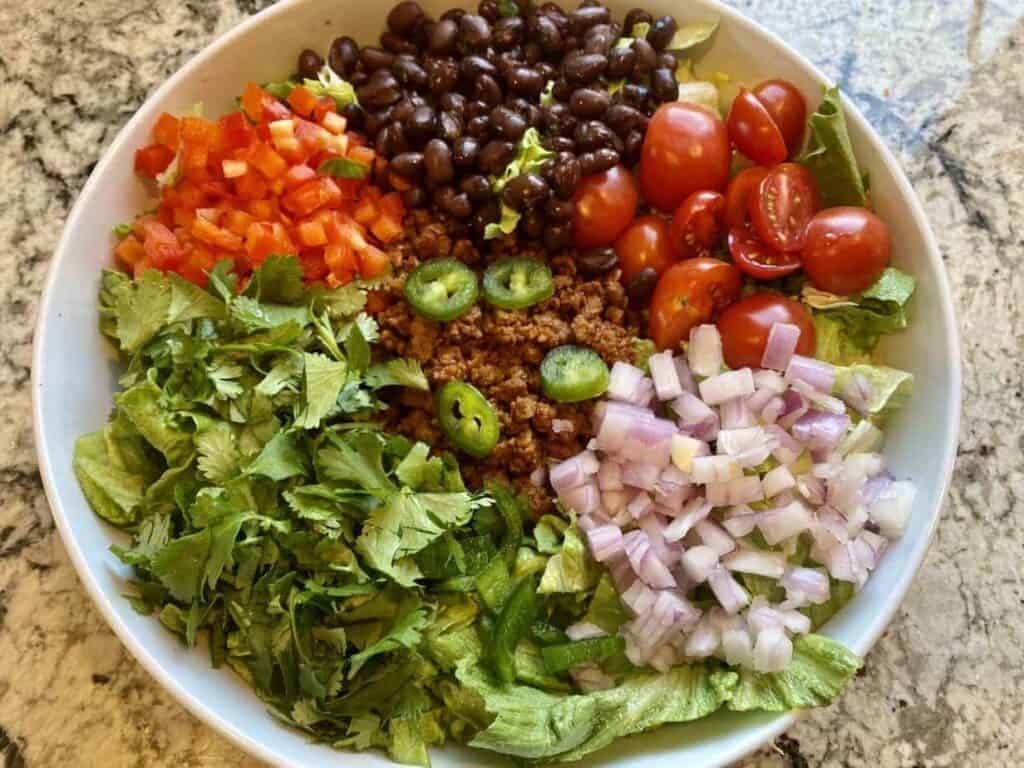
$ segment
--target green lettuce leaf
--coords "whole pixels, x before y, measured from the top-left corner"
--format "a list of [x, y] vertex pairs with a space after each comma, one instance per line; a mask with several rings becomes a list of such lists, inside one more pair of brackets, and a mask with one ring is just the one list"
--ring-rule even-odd
[[548, 560], [537, 591], [541, 594], [579, 592], [593, 588], [597, 583], [600, 576], [600, 569], [590, 556], [587, 548], [582, 539], [578, 528], [574, 524], [565, 531], [561, 549]]
[[[513, 178], [522, 174], [538, 172], [542, 164], [556, 154], [543, 146], [540, 133], [534, 128], [529, 128], [520, 139], [515, 156], [506, 167], [501, 176], [492, 179], [492, 190], [500, 198], [504, 189]], [[520, 219], [520, 214], [502, 201], [500, 222], [489, 224], [485, 229], [485, 239], [492, 239], [514, 231]]]
[[736, 711], [756, 710], [778, 712], [828, 705], [837, 697], [845, 685], [861, 666], [861, 659], [839, 643], [823, 635], [804, 635], [793, 639], [793, 660], [784, 672], [765, 674], [744, 669], [739, 671], [739, 681], [728, 702], [729, 709]]
[[134, 474], [119, 467], [112, 461], [107, 449], [103, 430], [80, 437], [76, 442], [74, 451], [73, 468], [85, 496], [95, 513], [113, 525], [126, 526], [136, 522], [138, 510], [143, 500], [146, 478], [138, 474]]
[[333, 99], [339, 111], [349, 104], [358, 104], [358, 99], [353, 85], [341, 78], [329, 65], [325, 64], [318, 74], [317, 79], [304, 79], [303, 85], [317, 96], [325, 96]]
[[904, 406], [912, 394], [914, 377], [911, 373], [883, 366], [859, 364], [836, 368], [834, 392], [841, 395], [846, 390], [858, 391], [857, 381], [866, 382], [871, 395], [866, 404], [868, 413], [877, 421], [881, 422], [894, 411]]
[[500, 205], [500, 216], [498, 222], [488, 223], [485, 227], [484, 239], [494, 239], [514, 232], [521, 218], [521, 214], [502, 201]]
[[838, 86], [825, 90], [823, 101], [808, 121], [810, 133], [808, 145], [798, 161], [807, 167], [815, 177], [825, 208], [844, 205], [864, 207], [867, 201], [864, 179], [854, 154], [841, 104], [841, 99]]

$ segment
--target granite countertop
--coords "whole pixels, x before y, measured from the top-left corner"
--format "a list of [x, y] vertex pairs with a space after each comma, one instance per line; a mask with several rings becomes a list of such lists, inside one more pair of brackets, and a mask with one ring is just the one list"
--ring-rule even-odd
[[[964, 414], [957, 467], [941, 526], [923, 569], [900, 612], [838, 704], [803, 718], [788, 734], [742, 763], [745, 768], [828, 766], [1003, 766], [1023, 764], [1024, 588], [1017, 567], [1024, 538], [1016, 524], [1024, 492], [1024, 280], [1018, 267], [1024, 253], [1024, 6], [1016, 0], [735, 0], [731, 3], [780, 34], [838, 81], [883, 135], [906, 169], [928, 213], [947, 263], [963, 332]], [[101, 152], [151, 90], [214, 37], [268, 4], [265, 0], [200, 0], [164, 4], [143, 0], [92, 0], [77, 2], [0, 0], [0, 349], [0, 556], [0, 756], [3, 766], [253, 766], [257, 764], [185, 711], [140, 668], [106, 626], [82, 589], [54, 528], [40, 484], [31, 433], [29, 384], [32, 328], [46, 268], [67, 211]]]

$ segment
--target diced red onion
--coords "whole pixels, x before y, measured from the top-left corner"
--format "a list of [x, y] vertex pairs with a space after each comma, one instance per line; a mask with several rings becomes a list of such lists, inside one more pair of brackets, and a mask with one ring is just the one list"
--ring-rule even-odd
[[742, 476], [742, 471], [738, 463], [730, 456], [716, 455], [718, 456], [704, 456], [694, 458], [692, 462], [691, 477], [694, 482], [700, 484], [725, 482]]
[[745, 504], [731, 507], [728, 509], [722, 522], [722, 526], [734, 537], [739, 538], [750, 534], [755, 528], [758, 514]]
[[800, 393], [792, 389], [788, 389], [782, 396], [783, 400], [783, 409], [778, 419], [778, 424], [782, 427], [788, 429], [801, 417], [806, 413], [809, 407], [807, 399]]
[[905, 481], [891, 482], [885, 489], [881, 490], [868, 509], [871, 520], [878, 525], [882, 534], [891, 539], [898, 538], [903, 534], [911, 513], [916, 492], [916, 488], [912, 483]]
[[721, 526], [716, 522], [710, 519], [706, 519], [695, 524], [695, 532], [705, 545], [710, 547], [721, 557], [731, 552], [736, 548], [736, 544], [731, 535]]
[[649, 538], [645, 532], [640, 530], [634, 530], [625, 534], [623, 540], [625, 552], [635, 572], [638, 571], [644, 556], [650, 548]]
[[750, 630], [756, 635], [769, 628], [782, 628], [784, 624], [784, 618], [781, 612], [774, 607], [763, 597], [754, 597], [744, 617]]
[[846, 403], [862, 414], [867, 414], [870, 409], [870, 404], [874, 395], [872, 384], [867, 378], [855, 371], [852, 375], [844, 377], [840, 390], [839, 395]]
[[567, 626], [565, 632], [571, 641], [575, 641], [594, 638], [607, 636], [609, 634], [596, 625], [588, 622], [579, 622]]
[[821, 392], [829, 393], [833, 388], [835, 380], [835, 367], [824, 361], [799, 355], [793, 355], [786, 369], [785, 377], [791, 382], [798, 380], [803, 381]]
[[792, 324], [774, 323], [770, 329], [761, 362], [762, 368], [771, 369], [782, 371], [786, 370], [797, 347], [801, 332], [799, 327]]
[[718, 405], [734, 398], [743, 398], [753, 394], [755, 390], [752, 373], [749, 368], [741, 368], [741, 369], [724, 372], [701, 381], [698, 388], [702, 399], [707, 405]]
[[758, 517], [757, 525], [768, 544], [773, 546], [812, 527], [813, 521], [811, 514], [807, 507], [799, 501], [795, 501], [786, 506], [762, 511]]
[[553, 466], [550, 471], [550, 480], [552, 487], [557, 493], [583, 485], [591, 475], [595, 474], [599, 468], [599, 463], [593, 453], [589, 451], [585, 451], [571, 458]]
[[717, 328], [713, 325], [701, 325], [691, 329], [687, 354], [687, 359], [691, 371], [698, 376], [707, 377], [717, 375], [723, 366], [723, 355], [721, 338]]
[[622, 477], [622, 482], [627, 486], [644, 490], [653, 491], [661, 473], [661, 466], [634, 462], [629, 462], [623, 466]]
[[759, 575], [771, 578], [781, 578], [785, 572], [786, 560], [784, 554], [751, 549], [739, 549], [728, 555], [722, 561], [723, 566], [731, 571]]
[[834, 414], [811, 410], [800, 417], [792, 427], [792, 434], [795, 439], [814, 449], [833, 449], [844, 436], [849, 425], [849, 417], [845, 414]]
[[649, 611], [655, 602], [656, 597], [655, 593], [640, 580], [638, 578], [632, 585], [621, 593], [621, 598], [624, 604], [628, 606], [636, 615], [641, 615]]
[[713, 570], [718, 566], [719, 556], [710, 546], [700, 545], [688, 549], [682, 554], [680, 562], [682, 568], [687, 576], [695, 585], [707, 580]]
[[654, 505], [653, 501], [647, 493], [640, 490], [632, 499], [627, 506], [627, 510], [633, 519], [637, 520], [646, 515], [651, 511]]
[[826, 489], [824, 480], [809, 474], [796, 477], [796, 489], [807, 502], [816, 506], [823, 504], [825, 500]]
[[623, 489], [622, 476], [622, 466], [617, 462], [606, 460], [602, 462], [597, 474], [597, 478], [598, 486], [601, 491], [614, 491]]
[[710, 657], [717, 651], [720, 644], [720, 635], [710, 622], [705, 623], [703, 619], [688, 637], [683, 651], [687, 657], [699, 659]]
[[681, 471], [687, 473], [692, 472], [692, 462], [695, 457], [710, 455], [710, 449], [707, 443], [694, 437], [681, 434], [673, 435], [670, 445], [670, 456], [673, 465]]
[[735, 615], [744, 607], [749, 604], [750, 599], [748, 593], [735, 579], [730, 572], [722, 567], [714, 569], [708, 578], [709, 585], [721, 607], [730, 615]]
[[648, 549], [637, 572], [638, 577], [650, 586], [657, 589], [667, 589], [676, 586], [675, 581], [669, 570], [653, 550]]
[[676, 369], [677, 377], [683, 390], [684, 391], [696, 394], [697, 390], [697, 385], [692, 372], [684, 357], [678, 355], [674, 360], [674, 364]]
[[635, 581], [635, 574], [631, 565], [623, 550], [622, 554], [613, 557], [604, 564], [611, 575], [613, 581], [617, 592], [622, 593]]
[[764, 406], [760, 412], [760, 416], [761, 420], [768, 424], [774, 424], [779, 418], [783, 411], [785, 406], [783, 398], [775, 394]]
[[826, 393], [818, 391], [804, 381], [796, 380], [792, 385], [794, 390], [805, 396], [811, 404], [821, 410], [831, 413], [842, 414], [846, 412], [846, 404], [841, 400]]
[[599, 521], [595, 520], [593, 515], [582, 515], [577, 517], [577, 526], [584, 532], [588, 532], [593, 528], [601, 524], [606, 521]]
[[592, 555], [599, 562], [606, 563], [624, 552], [623, 536], [620, 528], [612, 524], [607, 524], [594, 527], [586, 532]]
[[663, 467], [670, 463], [671, 438], [677, 431], [676, 425], [670, 421], [658, 418], [650, 418], [642, 421], [634, 421], [628, 429], [626, 437], [618, 452], [621, 457], [631, 462], [643, 463]]
[[781, 395], [789, 388], [789, 384], [781, 374], [775, 371], [763, 369], [758, 369], [753, 372], [753, 376], [756, 388], [759, 390], [768, 390], [776, 394]]
[[663, 401], [671, 400], [681, 395], [683, 391], [671, 350], [665, 351], [652, 355], [647, 359], [656, 394], [658, 400]]
[[611, 399], [639, 405], [647, 405], [640, 402], [641, 397], [642, 383], [645, 375], [641, 369], [619, 360], [612, 365], [606, 396]]
[[759, 426], [736, 429], [722, 429], [719, 433], [716, 446], [719, 454], [726, 454], [734, 458], [740, 467], [751, 467], [759, 465], [766, 460], [776, 446], [778, 440]]
[[590, 514], [599, 508], [601, 501], [600, 493], [595, 483], [589, 482], [584, 485], [559, 492], [558, 497], [562, 504], [579, 515]]
[[551, 431], [555, 434], [565, 433], [574, 431], [575, 426], [573, 422], [569, 420], [556, 418], [551, 421]]
[[786, 669], [792, 659], [793, 648], [792, 643], [781, 628], [768, 628], [759, 633], [751, 656], [752, 666], [755, 671], [766, 673], [780, 672]]
[[763, 487], [760, 479], [756, 474], [735, 478], [724, 483], [710, 483], [706, 485], [705, 492], [707, 499], [716, 507], [753, 503], [764, 499]]
[[812, 628], [811, 619], [798, 611], [791, 609], [779, 611], [783, 615], [784, 627], [788, 632], [795, 634], [806, 634], [810, 632]]
[[744, 626], [736, 628], [729, 629], [722, 633], [721, 647], [727, 663], [732, 666], [753, 667], [753, 642], [748, 631]]
[[664, 536], [667, 541], [678, 541], [685, 537], [689, 530], [700, 521], [706, 518], [712, 509], [712, 505], [703, 498], [699, 497], [687, 503], [681, 511], [680, 515], [667, 526], [664, 532]]
[[766, 497], [771, 498], [785, 491], [795, 487], [795, 480], [789, 469], [783, 465], [772, 469], [767, 472], [762, 479], [762, 483]]
[[[752, 410], [747, 402], [748, 398], [735, 398], [720, 404], [720, 421], [722, 429], [732, 429], [752, 427], [756, 424], [756, 419]], [[756, 397], [756, 392], [750, 397]]]
[[654, 419], [654, 415], [650, 410], [625, 403], [606, 400], [602, 400], [594, 409], [594, 437], [595, 448], [611, 454], [618, 453], [627, 438], [630, 426], [635, 422]]
[[[752, 424], [744, 425], [739, 426], [750, 426], [757, 421], [754, 415], [761, 412], [766, 404], [779, 395], [770, 389], [758, 388], [754, 393], [744, 400], [745, 404], [751, 415]], [[726, 404], [723, 404], [723, 412], [722, 417], [723, 425], [729, 428], [726, 422], [727, 420], [724, 411]]]
[[601, 494], [601, 504], [613, 516], [625, 510], [633, 495], [631, 491], [607, 491]]

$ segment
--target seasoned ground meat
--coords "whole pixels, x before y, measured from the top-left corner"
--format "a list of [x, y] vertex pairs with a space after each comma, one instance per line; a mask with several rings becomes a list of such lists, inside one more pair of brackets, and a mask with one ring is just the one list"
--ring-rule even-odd
[[[420, 360], [433, 388], [450, 381], [468, 381], [482, 391], [499, 413], [502, 439], [487, 459], [476, 461], [463, 456], [461, 462], [467, 482], [474, 488], [491, 475], [510, 481], [529, 497], [538, 515], [552, 505], [547, 493], [532, 486], [528, 477], [538, 468], [582, 450], [590, 436], [593, 403], [559, 404], [542, 396], [538, 366], [548, 350], [568, 342], [594, 348], [608, 364], [632, 360], [636, 324], [627, 309], [627, 299], [616, 272], [589, 281], [576, 273], [574, 253], [569, 250], [550, 258], [541, 245], [509, 237], [477, 247], [461, 224], [430, 219], [424, 211], [415, 211], [408, 220], [405, 239], [392, 254], [393, 263], [400, 265], [373, 302], [381, 333], [380, 344], [391, 353]], [[522, 312], [499, 310], [482, 301], [455, 321], [441, 324], [417, 316], [401, 295], [406, 273], [425, 260], [449, 255], [481, 269], [499, 258], [514, 255], [547, 260], [553, 272], [555, 289], [553, 297]], [[389, 426], [407, 436], [448, 448], [436, 422], [432, 396], [407, 391], [395, 396], [389, 414]]]

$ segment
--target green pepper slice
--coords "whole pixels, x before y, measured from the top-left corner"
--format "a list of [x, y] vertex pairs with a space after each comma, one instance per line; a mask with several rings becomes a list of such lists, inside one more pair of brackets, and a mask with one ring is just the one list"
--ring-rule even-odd
[[441, 322], [453, 320], [471, 308], [477, 300], [479, 293], [478, 280], [475, 272], [458, 260], [451, 258], [430, 260], [419, 266], [408, 275], [404, 287], [404, 294], [408, 302], [417, 313], [429, 319]]
[[604, 636], [555, 645], [549, 645], [542, 648], [541, 653], [546, 668], [553, 673], [562, 672], [582, 663], [602, 660], [624, 650], [625, 642], [622, 637], [614, 636]]
[[530, 631], [540, 612], [540, 600], [536, 592], [537, 586], [534, 578], [525, 578], [516, 587], [505, 603], [493, 635], [491, 656], [497, 676], [502, 682], [509, 683], [514, 681], [516, 677], [514, 654], [519, 643]]
[[568, 403], [577, 402], [597, 397], [607, 389], [610, 378], [609, 369], [601, 357], [593, 349], [572, 345], [563, 345], [550, 351], [541, 363], [540, 372], [543, 392], [547, 397], [558, 402]]
[[486, 270], [483, 280], [484, 296], [488, 302], [499, 308], [509, 310], [517, 310], [526, 308], [553, 296], [553, 283], [551, 270], [547, 265], [535, 259], [523, 258], [509, 258], [498, 261]]
[[449, 382], [440, 389], [437, 396], [437, 409], [439, 423], [443, 432], [454, 445], [471, 456], [481, 458], [489, 454], [495, 446], [500, 436], [500, 429], [498, 417], [494, 409], [484, 395], [470, 384], [463, 382]]

